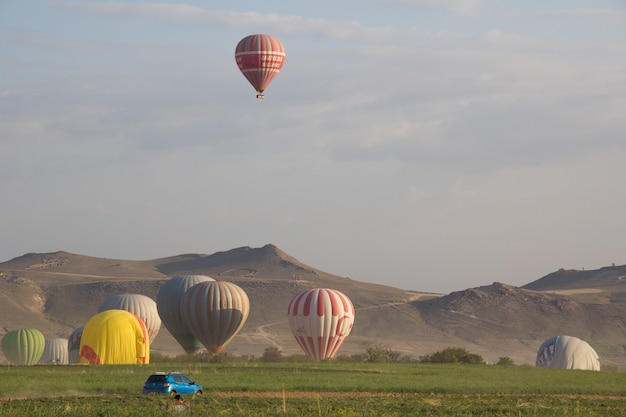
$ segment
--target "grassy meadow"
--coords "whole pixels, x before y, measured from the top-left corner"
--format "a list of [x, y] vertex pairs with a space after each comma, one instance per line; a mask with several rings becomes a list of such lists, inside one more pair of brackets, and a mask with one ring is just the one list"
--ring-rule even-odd
[[347, 416], [579, 416], [626, 416], [626, 372], [608, 372], [573, 371], [517, 366], [439, 364], [366, 364], [326, 362], [314, 363], [155, 364], [140, 366], [88, 366], [84, 365], [15, 367], [7, 366], [0, 368], [0, 415], [4, 417], [23, 416], [155, 416], [168, 414], [159, 408], [172, 400], [164, 395], [141, 395], [142, 386], [149, 373], [157, 371], [181, 371], [205, 387], [203, 396], [185, 398], [192, 406], [191, 415], [216, 416]]

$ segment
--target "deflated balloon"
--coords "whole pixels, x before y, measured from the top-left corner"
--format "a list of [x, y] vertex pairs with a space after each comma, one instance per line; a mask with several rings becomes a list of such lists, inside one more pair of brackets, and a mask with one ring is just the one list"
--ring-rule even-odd
[[186, 275], [173, 277], [164, 283], [159, 290], [156, 300], [157, 308], [158, 312], [163, 324], [183, 348], [187, 354], [196, 352], [202, 348], [202, 344], [191, 331], [183, 320], [181, 313], [181, 306], [182, 300], [187, 290], [198, 283], [215, 280], [210, 277], [202, 275]]
[[595, 350], [586, 342], [576, 337], [563, 335], [553, 337], [544, 341], [538, 350], [536, 360], [536, 367], [589, 370], [600, 371], [600, 366], [599, 357]]
[[235, 54], [236, 63], [241, 72], [255, 89], [257, 93], [257, 98], [264, 98], [263, 92], [269, 85], [283, 67], [286, 55], [285, 50], [281, 42], [276, 37], [266, 34], [256, 34], [247, 36], [240, 40], [236, 47]]
[[84, 326], [80, 326], [73, 331], [68, 339], [68, 343], [69, 363], [72, 364], [79, 363], [80, 353], [80, 342]]
[[144, 322], [132, 313], [124, 310], [108, 310], [94, 315], [84, 326], [80, 344], [80, 363], [97, 364], [149, 364], [149, 339]]
[[38, 363], [41, 364], [45, 364], [64, 365], [69, 363], [69, 359], [68, 340], [63, 338], [54, 338], [52, 339], [45, 339], [45, 344], [44, 348], [43, 353]]
[[211, 353], [219, 353], [233, 339], [243, 326], [248, 318], [250, 307], [248, 296], [242, 288], [232, 283], [219, 281], [197, 283], [187, 291], [183, 299], [181, 310], [182, 317], [193, 333]]
[[303, 350], [316, 361], [333, 358], [350, 333], [354, 322], [355, 312], [352, 303], [348, 297], [339, 291], [330, 289], [311, 289], [296, 295], [291, 301], [288, 308], [288, 321], [292, 332], [296, 340]]
[[0, 345], [4, 355], [9, 362], [19, 365], [32, 365], [37, 364], [43, 353], [45, 345], [45, 337], [39, 330], [30, 328], [23, 328], [7, 332], [4, 336]]
[[151, 345], [157, 335], [161, 326], [161, 319], [158, 312], [156, 302], [147, 296], [139, 294], [119, 294], [107, 298], [99, 307], [98, 312], [115, 309], [124, 310], [129, 311], [144, 321], [147, 329]]

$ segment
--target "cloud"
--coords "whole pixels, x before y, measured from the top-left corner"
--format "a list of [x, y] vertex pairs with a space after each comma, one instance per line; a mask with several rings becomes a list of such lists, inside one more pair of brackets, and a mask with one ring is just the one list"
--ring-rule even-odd
[[549, 10], [544, 12], [540, 12], [537, 14], [549, 17], [564, 18], [569, 18], [584, 19], [600, 21], [607, 23], [620, 24], [626, 22], [626, 10], [610, 9], [606, 8], [602, 9], [598, 8], [575, 8], [571, 9]]
[[209, 9], [189, 5], [156, 3], [133, 4], [117, 2], [96, 3], [64, 2], [57, 4], [57, 7], [87, 14], [135, 18], [153, 18], [164, 19], [184, 23], [208, 23], [228, 28], [255, 30], [262, 28], [271, 28], [273, 32], [288, 34], [311, 34], [325, 37], [329, 39], [355, 39], [369, 33], [371, 38], [390, 36], [392, 32], [389, 27], [373, 28], [363, 27], [358, 21], [336, 21], [318, 18], [307, 18], [291, 15], [284, 15], [276, 13], [238, 12]]
[[472, 17], [477, 16], [482, 9], [484, 9], [489, 2], [489, 0], [388, 0], [386, 3], [408, 5], [417, 5], [424, 8], [442, 8], [459, 15]]

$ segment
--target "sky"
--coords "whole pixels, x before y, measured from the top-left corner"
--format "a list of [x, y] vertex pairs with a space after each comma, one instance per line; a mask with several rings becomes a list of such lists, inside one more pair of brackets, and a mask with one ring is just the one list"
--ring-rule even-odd
[[[270, 243], [308, 265], [339, 276], [416, 291], [447, 293], [499, 282], [519, 287], [560, 269], [594, 269], [626, 262], [626, 1], [389, 0], [293, 2], [275, 1], [0, 1], [0, 263], [27, 253], [62, 251], [104, 258], [146, 260], [188, 253], [210, 254], [244, 246], [261, 247]], [[241, 37], [266, 32], [281, 39], [287, 55], [284, 67], [260, 99], [234, 63], [234, 49]]]

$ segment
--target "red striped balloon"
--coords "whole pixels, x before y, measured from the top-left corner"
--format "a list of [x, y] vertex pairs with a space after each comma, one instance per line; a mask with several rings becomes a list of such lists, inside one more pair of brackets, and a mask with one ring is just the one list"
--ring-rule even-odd
[[269, 85], [283, 67], [286, 55], [283, 45], [276, 37], [265, 34], [255, 34], [244, 37], [236, 46], [235, 55], [236, 62], [241, 72], [255, 89], [257, 93], [257, 98], [264, 98], [263, 92]]
[[303, 350], [316, 361], [333, 358], [349, 334], [353, 326], [355, 313], [352, 301], [344, 294], [334, 289], [311, 289], [296, 295], [291, 301], [288, 308], [288, 319], [291, 330], [296, 340]]
[[244, 325], [248, 317], [250, 309], [249, 298], [243, 289], [233, 283], [221, 281], [205, 281], [190, 287], [184, 295], [181, 304], [181, 316], [187, 327], [206, 348], [211, 353], [219, 353], [234, 338]]

